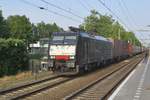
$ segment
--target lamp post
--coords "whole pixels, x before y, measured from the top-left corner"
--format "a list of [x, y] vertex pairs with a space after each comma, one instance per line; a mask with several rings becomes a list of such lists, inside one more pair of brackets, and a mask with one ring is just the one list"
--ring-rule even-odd
[[119, 26], [118, 33], [118, 39], [120, 40], [121, 39], [120, 36], [121, 30]]

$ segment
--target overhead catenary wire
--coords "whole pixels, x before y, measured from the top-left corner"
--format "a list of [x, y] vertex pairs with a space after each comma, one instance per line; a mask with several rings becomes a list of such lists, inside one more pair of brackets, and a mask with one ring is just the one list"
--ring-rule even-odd
[[96, 10], [100, 13], [98, 10], [98, 9], [95, 8], [95, 6], [91, 5], [92, 4], [87, 1], [89, 0], [84, 0], [84, 3], [83, 1], [82, 3], [83, 0], [78, 0], [81, 6], [86, 10], [91, 13], [92, 10]]
[[135, 25], [137, 26], [137, 24], [134, 19], [129, 9], [124, 1], [125, 0], [121, 0], [122, 3], [126, 9], [130, 17]]
[[100, 4], [101, 4], [110, 12], [123, 24], [127, 29], [131, 31], [131, 29], [122, 21], [120, 17], [119, 17], [106, 5], [102, 0], [98, 0]]
[[78, 20], [68, 16], [58, 13], [54, 11], [50, 10], [46, 8], [40, 7], [40, 9], [42, 9], [54, 14], [64, 17], [73, 21], [81, 23], [82, 22]]
[[[135, 28], [138, 26], [133, 17], [132, 14], [131, 14], [129, 9], [124, 1], [125, 0], [119, 0], [119, 4], [122, 6], [123, 4], [123, 8], [124, 7], [128, 17], [132, 23]], [[143, 40], [143, 38], [141, 41], [140, 37], [144, 37], [143, 36], [141, 32], [140, 35], [139, 39], [141, 42], [142, 44]]]
[[89, 11], [89, 8], [85, 6], [82, 2], [83, 1], [78, 0], [80, 5], [86, 10]]
[[[128, 8], [123, 0], [119, 0], [119, 4], [123, 7], [121, 8], [124, 8], [125, 13], [126, 12], [128, 20], [129, 20], [133, 23], [132, 24], [134, 27], [135, 29], [137, 26], [137, 25], [134, 20]], [[142, 38], [142, 33], [141, 36]], [[139, 37], [139, 39], [140, 39], [140, 38]]]
[[51, 6], [61, 10], [70, 14], [79, 18], [84, 19], [84, 18], [74, 13], [69, 10], [67, 10], [63, 8], [49, 2], [45, 0], [39, 0]]
[[40, 8], [38, 7], [40, 6], [36, 6], [38, 5], [32, 3], [25, 0], [19, 0], [22, 2], [26, 4], [32, 6]]
[[76, 22], [77, 22], [81, 23], [82, 22], [78, 20], [73, 18], [59, 13], [51, 10], [47, 8], [43, 7], [37, 5], [32, 3], [25, 0], [20, 0], [20, 1], [29, 5], [40, 9], [43, 10], [47, 11], [56, 15], [58, 15], [73, 21]]
[[90, 9], [86, 6], [84, 4], [81, 0], [78, 0], [80, 4], [83, 8], [89, 12], [90, 12]]
[[[65, 2], [61, 0], [62, 1], [58, 1], [62, 4], [65, 3], [65, 6], [68, 11], [73, 12], [76, 14], [78, 13], [79, 16], [78, 10], [77, 12], [77, 9], [73, 9], [72, 5], [69, 4], [72, 4], [72, 0], [65, 1]], [[63, 7], [64, 9], [64, 6]], [[80, 16], [81, 16], [81, 15], [80, 14]]]
[[93, 9], [94, 7], [89, 4], [88, 1], [89, 0], [85, 1], [87, 0], [83, 1], [87, 4], [86, 5]]
[[135, 26], [132, 20], [131, 19], [131, 18], [128, 13], [128, 12], [120, 0], [118, 0], [118, 4], [122, 10], [122, 14], [123, 14], [130, 25], [131, 26], [134, 28]]

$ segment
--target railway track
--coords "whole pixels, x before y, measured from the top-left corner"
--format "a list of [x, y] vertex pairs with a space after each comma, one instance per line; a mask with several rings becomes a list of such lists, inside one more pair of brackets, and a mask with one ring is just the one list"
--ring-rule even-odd
[[132, 62], [128, 63], [125, 67], [119, 68], [119, 69], [114, 71], [110, 73], [109, 73], [103, 77], [101, 77], [98, 79], [94, 81], [82, 88], [76, 91], [63, 99], [68, 100], [107, 100], [107, 99], [115, 89], [129, 74], [136, 66], [141, 60], [140, 58], [138, 59], [137, 59]]
[[0, 92], [0, 100], [11, 100], [9, 99], [13, 100], [25, 97], [26, 96], [27, 96], [31, 95], [40, 91], [42, 91], [48, 88], [50, 88], [65, 82], [70, 80], [72, 78], [64, 77], [63, 77], [59, 75], [54, 75], [54, 76], [49, 78], [38, 81], [32, 82], [31, 83], [18, 86], [14, 87], [15, 88], [8, 89], [1, 91]]
[[[112, 80], [113, 78], [112, 75], [114, 74], [115, 77], [115, 72], [116, 73], [120, 71], [118, 70], [123, 70], [122, 74], [125, 70], [122, 69], [126, 69], [128, 68], [124, 66], [131, 66], [133, 62], [133, 66], [134, 65], [136, 61], [138, 64], [137, 60], [140, 61], [142, 56], [138, 56], [128, 60], [126, 60], [117, 64], [113, 64], [111, 68], [111, 66], [97, 71], [89, 74], [90, 75], [84, 75], [80, 77], [72, 78], [74, 77], [64, 77], [57, 75], [59, 76], [54, 76], [48, 79], [43, 79], [43, 80], [20, 86], [10, 89], [2, 91], [0, 91], [0, 100], [10, 100], [23, 99], [28, 100], [26, 99], [37, 100], [41, 100], [43, 99], [50, 100], [52, 99], [59, 100], [63, 98], [67, 100], [74, 99], [80, 100], [79, 98], [83, 97], [84, 94], [84, 97], [88, 97], [89, 93], [92, 98], [92, 94], [96, 96], [94, 91], [97, 91], [93, 89], [89, 89], [95, 86], [100, 87], [98, 84], [98, 86], [95, 84], [101, 83], [103, 83], [102, 87], [104, 88], [104, 86], [107, 87], [103, 84], [108, 84], [112, 82], [105, 81], [107, 82], [103, 82], [101, 81], [105, 80], [111, 76], [112, 78], [111, 78], [107, 80]], [[103, 98], [106, 98], [108, 95], [105, 94], [111, 93], [112, 90], [110, 88], [110, 86], [106, 85], [108, 86], [107, 89], [105, 89], [108, 93], [103, 93]], [[83, 100], [87, 100], [90, 98], [86, 98]], [[101, 94], [98, 92], [96, 92], [96, 94]], [[122, 75], [117, 74], [116, 75], [120, 76]], [[87, 90], [90, 90], [90, 92], [87, 92]], [[117, 84], [117, 81], [116, 83], [113, 84]], [[132, 67], [131, 69], [133, 69]], [[111, 87], [113, 87], [112, 85]], [[96, 87], [95, 89], [97, 89]], [[95, 96], [94, 98], [96, 98]], [[85, 95], [86, 94], [88, 95]]]
[[[106, 83], [104, 84], [103, 84], [103, 88], [100, 89], [104, 90], [102, 89], [107, 88], [109, 89], [104, 89], [108, 91], [109, 93], [113, 86], [109, 86], [110, 84], [114, 84], [113, 85], [119, 82], [120, 80], [121, 79], [117, 79], [116, 83], [113, 83], [113, 82], [114, 80], [111, 79], [114, 79], [113, 76], [123, 76], [115, 73], [119, 72], [124, 73], [126, 71], [122, 69], [125, 69], [127, 70], [131, 64], [133, 67], [133, 65], [135, 66], [143, 57], [144, 56], [140, 55], [135, 57], [130, 59], [131, 60], [126, 60], [122, 62], [118, 63], [120, 64], [115, 64], [106, 68], [99, 70], [88, 75], [83, 76], [76, 78], [73, 80], [68, 81], [63, 84], [61, 84], [57, 86], [46, 90], [38, 93], [34, 95], [27, 96], [23, 99], [28, 100], [59, 100], [63, 98], [67, 100], [74, 99], [81, 100], [75, 97], [80, 95], [77, 94], [83, 94], [80, 92], [82, 92], [88, 89], [88, 88], [93, 86], [100, 82], [101, 83]], [[108, 97], [105, 95], [107, 94], [105, 90], [104, 93], [101, 91], [103, 95], [103, 96], [102, 100], [104, 97]], [[89, 92], [94, 95], [95, 93], [98, 94], [98, 91], [97, 93], [92, 91], [93, 92]], [[82, 98], [84, 100], [88, 100], [89, 98], [84, 99]], [[112, 80], [110, 81], [112, 82], [108, 82], [107, 80]], [[134, 67], [130, 68], [133, 69], [133, 68]], [[97, 81], [97, 82], [95, 81], [96, 79]], [[88, 97], [87, 94], [86, 96]], [[137, 60], [138, 62], [136, 62]], [[120, 71], [122, 70], [122, 72]], [[94, 88], [96, 89], [98, 88]], [[95, 91], [97, 90], [93, 90]], [[127, 67], [128, 65], [128, 68]], [[102, 82], [103, 81], [105, 82]], [[91, 97], [90, 99], [91, 100]], [[92, 99], [93, 100], [93, 97]]]

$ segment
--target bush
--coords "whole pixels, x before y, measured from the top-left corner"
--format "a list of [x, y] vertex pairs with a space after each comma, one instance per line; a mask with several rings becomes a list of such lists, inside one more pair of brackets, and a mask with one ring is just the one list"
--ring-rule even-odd
[[23, 40], [8, 38], [10, 39], [1, 39], [0, 37], [0, 76], [6, 75], [10, 75], [15, 74], [19, 71], [23, 71], [28, 69], [28, 57], [27, 52], [26, 45]]

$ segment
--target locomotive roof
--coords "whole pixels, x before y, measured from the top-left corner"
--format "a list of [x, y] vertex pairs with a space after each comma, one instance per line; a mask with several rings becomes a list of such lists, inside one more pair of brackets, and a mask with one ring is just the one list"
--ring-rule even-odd
[[107, 38], [105, 38], [102, 36], [98, 36], [90, 35], [89, 33], [85, 32], [54, 32], [53, 35], [65, 35], [65, 36], [69, 35], [67, 36], [72, 35], [79, 35], [83, 37], [87, 37], [93, 39], [105, 41], [110, 42]]
[[76, 32], [54, 32], [53, 35], [78, 35], [80, 33]]
[[93, 35], [91, 35], [85, 32], [81, 32], [81, 34], [80, 32], [81, 36], [90, 38], [94, 39], [99, 40], [110, 42], [108, 39], [102, 36], [98, 36], [97, 34], [97, 36]]

